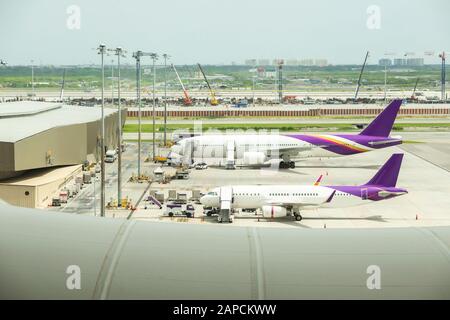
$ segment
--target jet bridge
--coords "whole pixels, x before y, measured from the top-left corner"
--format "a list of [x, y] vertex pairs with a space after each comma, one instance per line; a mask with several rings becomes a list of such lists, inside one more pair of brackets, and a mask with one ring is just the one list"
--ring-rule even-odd
[[232, 208], [233, 196], [232, 187], [221, 187], [219, 197], [220, 195], [220, 210], [218, 216], [218, 222], [232, 222]]
[[235, 141], [233, 140], [229, 140], [227, 143], [227, 148], [226, 161], [225, 165], [226, 169], [235, 169], [236, 165], [235, 161], [236, 157], [236, 148]]

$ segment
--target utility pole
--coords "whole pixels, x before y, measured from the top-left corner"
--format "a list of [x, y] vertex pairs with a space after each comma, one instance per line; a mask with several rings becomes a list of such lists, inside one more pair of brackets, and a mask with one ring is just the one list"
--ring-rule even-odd
[[117, 47], [117, 48], [113, 50], [117, 56], [118, 70], [118, 75], [117, 73], [118, 81], [118, 126], [117, 130], [118, 140], [118, 207], [121, 207], [122, 191], [122, 152], [122, 121], [121, 98], [121, 87], [120, 64], [120, 58], [125, 57], [124, 53], [127, 53], [121, 47]]
[[101, 160], [101, 188], [100, 211], [100, 216], [103, 217], [105, 216], [105, 164], [104, 160], [105, 156], [105, 132], [104, 109], [104, 74], [105, 76], [104, 69], [104, 55], [106, 50], [106, 46], [104, 44], [100, 44], [98, 48], [98, 52], [101, 56], [102, 83], [101, 98], [102, 103], [101, 106], [101, 156], [100, 154]]
[[166, 54], [161, 55], [164, 57], [164, 139], [163, 137], [164, 146], [168, 145], [167, 144], [166, 133], [167, 135], [167, 59], [170, 57], [168, 56], [170, 55]]
[[153, 133], [153, 140], [152, 157], [154, 160], [155, 156], [155, 109], [156, 103], [155, 90], [156, 72], [155, 67], [155, 63], [158, 58], [158, 55], [155, 53], [151, 53], [150, 56], [153, 61], [153, 108], [152, 113]]

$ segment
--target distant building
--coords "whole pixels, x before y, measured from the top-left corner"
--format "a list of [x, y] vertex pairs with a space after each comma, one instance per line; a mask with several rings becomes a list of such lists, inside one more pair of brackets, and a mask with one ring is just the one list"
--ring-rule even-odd
[[245, 65], [250, 66], [256, 66], [257, 64], [257, 60], [255, 59], [249, 59], [245, 60]]
[[280, 64], [280, 63], [283, 64], [284, 64], [284, 60], [282, 59], [273, 59], [272, 61], [272, 65], [276, 66]]
[[383, 58], [384, 59], [379, 59], [378, 65], [379, 64], [381, 66], [390, 66], [392, 65], [392, 61], [391, 59]]
[[396, 66], [405, 66], [406, 64], [406, 59], [402, 58], [396, 58], [395, 60], [394, 58], [394, 62], [393, 65]]
[[315, 66], [323, 67], [328, 65], [327, 59], [315, 59]]
[[268, 59], [259, 59], [259, 63], [257, 63], [261, 66], [266, 66], [270, 65], [270, 60]]
[[314, 64], [314, 60], [312, 59], [302, 59], [299, 61], [299, 65], [304, 66], [312, 66]]
[[406, 65], [411, 66], [423, 66], [424, 64], [424, 58], [408, 58], [406, 62]]
[[298, 60], [296, 59], [287, 59], [285, 64], [289, 66], [297, 66], [298, 64]]

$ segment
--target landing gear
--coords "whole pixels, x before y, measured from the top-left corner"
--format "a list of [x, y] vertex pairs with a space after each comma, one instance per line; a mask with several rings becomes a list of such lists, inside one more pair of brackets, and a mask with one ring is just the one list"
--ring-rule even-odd
[[281, 161], [279, 164], [279, 168], [282, 169], [287, 169], [289, 168], [294, 169], [295, 167], [295, 162], [293, 161]]
[[296, 213], [295, 212], [294, 217], [296, 221], [301, 221], [302, 220], [302, 216], [298, 213]]

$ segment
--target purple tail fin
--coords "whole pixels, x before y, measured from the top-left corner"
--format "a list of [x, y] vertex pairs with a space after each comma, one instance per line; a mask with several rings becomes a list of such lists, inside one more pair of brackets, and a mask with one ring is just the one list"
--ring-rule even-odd
[[398, 176], [403, 158], [403, 154], [393, 154], [388, 161], [384, 164], [370, 181], [364, 185], [377, 185], [387, 187], [395, 187], [396, 185]]
[[397, 99], [391, 102], [360, 134], [360, 135], [377, 136], [384, 137], [388, 137], [392, 128], [398, 112], [403, 100]]

